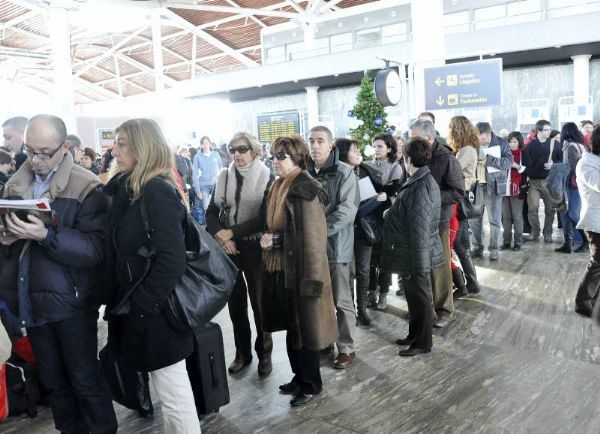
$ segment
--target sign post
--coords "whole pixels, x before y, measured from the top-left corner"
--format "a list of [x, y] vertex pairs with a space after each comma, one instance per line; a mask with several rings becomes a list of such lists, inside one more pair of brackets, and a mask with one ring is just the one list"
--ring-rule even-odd
[[467, 62], [445, 65], [437, 67], [425, 68], [425, 100], [426, 110], [434, 110], [488, 106], [501, 104], [502, 98], [502, 59], [489, 59], [479, 61]]

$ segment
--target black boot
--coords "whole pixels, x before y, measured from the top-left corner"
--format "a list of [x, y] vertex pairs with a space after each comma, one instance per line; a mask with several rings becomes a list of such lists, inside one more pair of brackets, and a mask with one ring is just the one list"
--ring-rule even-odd
[[371, 320], [367, 313], [366, 309], [362, 308], [364, 309], [358, 309], [357, 312], [357, 316], [356, 321], [358, 325], [361, 325], [368, 326], [371, 324]]
[[582, 243], [580, 245], [575, 251], [575, 253], [584, 253], [589, 251], [589, 244], [587, 238], [583, 230], [578, 230], [580, 233], [582, 239]]
[[564, 235], [564, 241], [563, 245], [555, 249], [555, 252], [568, 253], [572, 253], [572, 241], [574, 228], [573, 223], [568, 217], [565, 220], [564, 229], [563, 227]]
[[453, 282], [456, 289], [453, 293], [453, 299], [457, 299], [469, 294], [467, 293], [465, 282], [465, 278], [461, 269], [458, 267], [452, 270]]
[[472, 261], [471, 256], [467, 250], [465, 257], [464, 255], [461, 259], [461, 263], [466, 280], [466, 288], [469, 293], [479, 293], [480, 291], [475, 268]]
[[569, 240], [565, 240], [565, 242], [559, 247], [553, 250], [556, 252], [564, 253], [568, 253], [569, 254], [573, 252], [572, 247], [572, 242]]

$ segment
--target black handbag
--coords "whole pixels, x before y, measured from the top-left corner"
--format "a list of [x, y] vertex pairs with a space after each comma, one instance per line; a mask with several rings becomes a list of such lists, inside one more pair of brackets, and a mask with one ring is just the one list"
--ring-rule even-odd
[[[211, 236], [186, 212], [184, 223], [184, 229], [186, 252], [186, 269], [180, 280], [170, 294], [166, 301], [165, 317], [171, 326], [176, 330], [184, 331], [195, 330], [204, 326], [225, 307], [231, 294], [238, 275], [238, 268], [212, 236]], [[148, 249], [144, 246], [136, 253], [146, 259], [146, 269], [140, 281], [148, 274], [155, 254], [154, 248]], [[146, 234], [151, 240], [153, 231], [148, 218], [147, 209], [143, 200], [140, 200], [140, 210]], [[125, 295], [119, 304], [128, 303], [136, 284]]]
[[[478, 179], [477, 179], [471, 189], [466, 192], [465, 196], [461, 202], [461, 206], [465, 215], [467, 219], [477, 218], [482, 216], [484, 212], [484, 198], [483, 191]], [[475, 173], [476, 179], [477, 177], [477, 165], [476, 168]]]
[[368, 215], [358, 219], [358, 225], [361, 231], [363, 239], [368, 246], [372, 246], [380, 242], [381, 242], [382, 232], [382, 223], [378, 217], [373, 214]]

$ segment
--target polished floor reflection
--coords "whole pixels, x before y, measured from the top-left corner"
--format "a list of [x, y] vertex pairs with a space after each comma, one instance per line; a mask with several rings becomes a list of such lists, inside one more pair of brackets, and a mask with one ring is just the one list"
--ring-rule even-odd
[[[434, 331], [432, 354], [409, 359], [399, 358], [394, 340], [406, 334], [408, 325], [405, 299], [390, 292], [388, 309], [384, 312], [372, 311], [373, 326], [357, 328], [356, 341], [357, 358], [354, 365], [346, 371], [333, 370], [332, 360], [323, 361], [324, 394], [304, 408], [291, 409], [288, 397], [278, 393], [278, 385], [291, 379], [283, 332], [275, 335], [274, 370], [266, 380], [258, 380], [256, 358], [248, 368], [238, 375], [228, 377], [232, 402], [202, 422], [204, 433], [293, 432], [373, 432], [600, 432], [600, 397], [597, 392], [600, 388], [600, 329], [574, 312], [574, 297], [579, 279], [587, 261], [587, 254], [566, 255], [553, 252], [554, 246], [542, 242], [526, 243], [521, 251], [501, 253], [500, 261], [490, 263], [486, 256], [476, 262], [483, 293], [456, 301], [456, 316], [447, 328]], [[50, 411], [44, 408], [36, 419], [18, 418], [0, 423], [1, 433], [32, 433], [53, 432]], [[160, 411], [151, 419], [140, 419], [132, 412], [118, 407], [118, 415], [122, 433], [162, 433]], [[216, 318], [223, 328], [228, 363], [234, 354], [231, 324], [225, 311]]]

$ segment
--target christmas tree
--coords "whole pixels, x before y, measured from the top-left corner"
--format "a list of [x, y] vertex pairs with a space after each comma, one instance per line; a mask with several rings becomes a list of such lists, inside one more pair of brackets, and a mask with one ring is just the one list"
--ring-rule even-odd
[[387, 132], [387, 115], [383, 107], [376, 98], [373, 82], [366, 73], [361, 81], [361, 85], [356, 100], [356, 104], [352, 110], [347, 114], [363, 122], [361, 125], [350, 131], [353, 138], [359, 141], [363, 155], [366, 146], [371, 145], [373, 137], [379, 134]]

